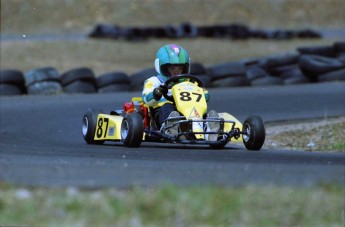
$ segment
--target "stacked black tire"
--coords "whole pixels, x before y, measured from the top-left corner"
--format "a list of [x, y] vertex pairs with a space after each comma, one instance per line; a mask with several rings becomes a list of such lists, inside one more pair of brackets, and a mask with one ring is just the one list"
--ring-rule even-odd
[[60, 75], [58, 71], [54, 68], [52, 67], [46, 67], [42, 68], [36, 69], [26, 72], [24, 75], [27, 89], [27, 93], [31, 95], [48, 95], [59, 94], [63, 93], [62, 87], [60, 83]]
[[312, 47], [298, 48], [298, 50], [302, 55], [299, 60], [299, 65], [304, 75], [309, 78], [313, 82], [322, 82], [338, 80], [345, 80], [345, 42], [337, 42], [330, 46], [324, 46]]
[[127, 74], [123, 72], [117, 71], [113, 71], [115, 72], [111, 72], [100, 75], [96, 80], [96, 83], [98, 90], [99, 93], [107, 93], [123, 91], [129, 91], [130, 89], [130, 80]]
[[94, 73], [91, 69], [84, 67], [80, 68], [78, 68], [70, 70], [66, 72], [61, 75], [61, 84], [65, 93], [93, 93], [97, 92], [96, 82]]
[[208, 71], [211, 81], [212, 86], [215, 87], [228, 87], [245, 86], [249, 86], [250, 84], [249, 80], [245, 77], [246, 73], [246, 69], [244, 64], [241, 62], [227, 62], [225, 63], [219, 64], [208, 67]]
[[26, 94], [27, 91], [26, 91], [24, 75], [21, 71], [8, 69], [9, 70], [1, 70], [0, 73], [0, 94], [1, 96], [10, 95], [19, 95]]
[[[297, 48], [297, 52], [259, 58], [243, 59], [244, 60], [223, 63], [206, 67], [200, 63], [192, 63], [190, 74], [199, 78], [206, 87], [229, 87], [252, 86], [288, 85], [315, 82], [345, 81], [345, 42], [336, 42], [332, 45], [305, 47]], [[56, 69], [52, 67], [46, 67], [29, 71], [23, 74], [21, 71], [8, 69], [0, 71], [0, 95], [19, 95], [23, 94], [38, 95], [46, 95], [66, 93], [106, 93], [124, 91], [141, 91], [145, 80], [152, 76], [157, 75], [156, 69], [152, 68], [142, 70], [129, 76], [125, 73], [120, 71], [109, 72], [96, 77], [94, 73], [90, 68], [84, 67], [72, 69], [60, 75]]]
[[122, 27], [118, 25], [106, 24], [97, 24], [88, 36], [92, 38], [121, 39], [129, 41], [142, 41], [151, 38], [167, 38], [171, 39], [186, 38], [204, 37], [209, 38], [219, 38], [242, 39], [247, 39], [251, 38], [260, 39], [273, 39], [284, 40], [296, 38], [300, 39], [307, 38], [321, 38], [321, 34], [318, 32], [310, 29], [296, 30], [288, 30], [278, 29], [274, 30], [252, 29], [245, 25], [236, 23], [215, 25], [205, 25], [197, 26], [190, 23], [183, 23], [177, 26], [173, 25], [169, 25], [152, 27]]
[[146, 79], [147, 79], [153, 76], [157, 75], [155, 68], [150, 68], [142, 70], [141, 70], [137, 72], [130, 75], [130, 90], [135, 91], [139, 91], [143, 89], [143, 85]]
[[[332, 45], [324, 46], [302, 47], [298, 48], [296, 52], [277, 55], [260, 58], [243, 59], [239, 61], [230, 62], [226, 62], [219, 64], [206, 67], [200, 63], [193, 63], [191, 66], [191, 74], [202, 80], [206, 87], [227, 87], [258, 86], [289, 85], [316, 82], [334, 81], [345, 80], [345, 42], [337, 42]], [[149, 68], [138, 72], [131, 75], [131, 90], [137, 91], [141, 90], [145, 80], [150, 77], [157, 74], [154, 68]]]
[[190, 74], [196, 77], [202, 82], [205, 87], [211, 87], [211, 77], [210, 77], [208, 72], [206, 68], [205, 68], [203, 64], [199, 63], [192, 63], [191, 66], [190, 70]]
[[0, 95], [3, 96], [28, 94], [31, 95], [52, 95], [66, 93], [70, 94], [77, 93], [104, 93], [124, 91], [130, 91], [130, 79], [126, 73], [118, 71], [106, 73], [96, 77], [92, 69], [85, 67], [76, 68], [65, 72], [60, 75], [56, 69], [52, 67], [43, 67], [45, 68], [34, 69], [24, 73], [18, 70], [9, 69], [0, 71]]
[[345, 42], [337, 42], [332, 45], [326, 46], [300, 47], [297, 52], [254, 59], [245, 59], [235, 62], [228, 62], [211, 66], [207, 68], [213, 87], [257, 86], [286, 85], [316, 82], [339, 81], [345, 81]]

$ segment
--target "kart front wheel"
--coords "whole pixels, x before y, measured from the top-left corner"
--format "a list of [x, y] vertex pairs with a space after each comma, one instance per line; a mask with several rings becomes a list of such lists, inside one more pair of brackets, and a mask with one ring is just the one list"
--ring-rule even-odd
[[101, 140], [94, 140], [94, 137], [97, 124], [97, 120], [98, 114], [102, 113], [102, 111], [100, 110], [90, 109], [84, 114], [82, 122], [82, 133], [85, 141], [89, 144], [102, 144], [105, 142]]
[[257, 116], [253, 116], [248, 118], [244, 121], [243, 128], [243, 142], [245, 146], [248, 150], [260, 150], [264, 143], [265, 139], [265, 130], [263, 122], [261, 118]]
[[126, 146], [131, 147], [139, 147], [141, 143], [143, 136], [143, 123], [142, 118], [140, 114], [133, 112], [135, 113], [130, 113], [126, 115], [123, 119], [121, 126], [121, 135], [122, 141]]

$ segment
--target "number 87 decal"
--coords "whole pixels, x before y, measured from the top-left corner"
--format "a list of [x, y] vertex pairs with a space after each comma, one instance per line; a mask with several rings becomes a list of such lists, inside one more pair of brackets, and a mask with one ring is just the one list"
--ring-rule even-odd
[[186, 92], [181, 92], [180, 95], [181, 95], [180, 100], [183, 101], [191, 101], [191, 99], [192, 101], [191, 94], [197, 96], [196, 102], [199, 102], [202, 97], [202, 94], [196, 93], [192, 92], [194, 93]]
[[101, 138], [103, 134], [103, 120], [106, 124], [104, 135], [103, 137], [105, 138], [107, 133], [108, 126], [109, 120], [108, 118], [100, 118], [97, 123], [97, 134], [96, 132], [97, 138]]

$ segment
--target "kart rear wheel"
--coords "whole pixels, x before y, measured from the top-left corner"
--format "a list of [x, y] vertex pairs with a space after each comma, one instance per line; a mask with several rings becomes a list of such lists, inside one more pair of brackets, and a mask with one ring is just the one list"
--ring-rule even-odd
[[243, 142], [245, 146], [248, 150], [260, 150], [264, 143], [265, 139], [265, 130], [263, 122], [261, 118], [257, 116], [253, 116], [248, 118], [244, 121], [243, 128]]
[[135, 113], [130, 113], [126, 115], [123, 119], [121, 126], [121, 135], [122, 141], [126, 146], [131, 147], [139, 147], [141, 143], [143, 136], [143, 123], [142, 118], [140, 114], [133, 112]]
[[89, 144], [102, 144], [105, 142], [102, 140], [94, 140], [94, 137], [97, 124], [97, 120], [98, 114], [102, 113], [104, 112], [100, 110], [90, 109], [84, 114], [82, 122], [82, 133], [85, 141]]

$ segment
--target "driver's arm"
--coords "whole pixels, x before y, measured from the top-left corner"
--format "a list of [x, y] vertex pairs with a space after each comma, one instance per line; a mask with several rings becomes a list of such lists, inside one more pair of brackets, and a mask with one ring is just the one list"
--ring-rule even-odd
[[155, 91], [155, 89], [160, 87], [160, 80], [155, 77], [151, 77], [144, 82], [144, 87], [143, 89], [142, 96], [144, 103], [148, 105], [148, 106], [155, 107], [153, 108], [160, 106], [159, 103], [160, 102], [165, 101], [167, 100], [158, 99], [155, 95], [154, 89]]

